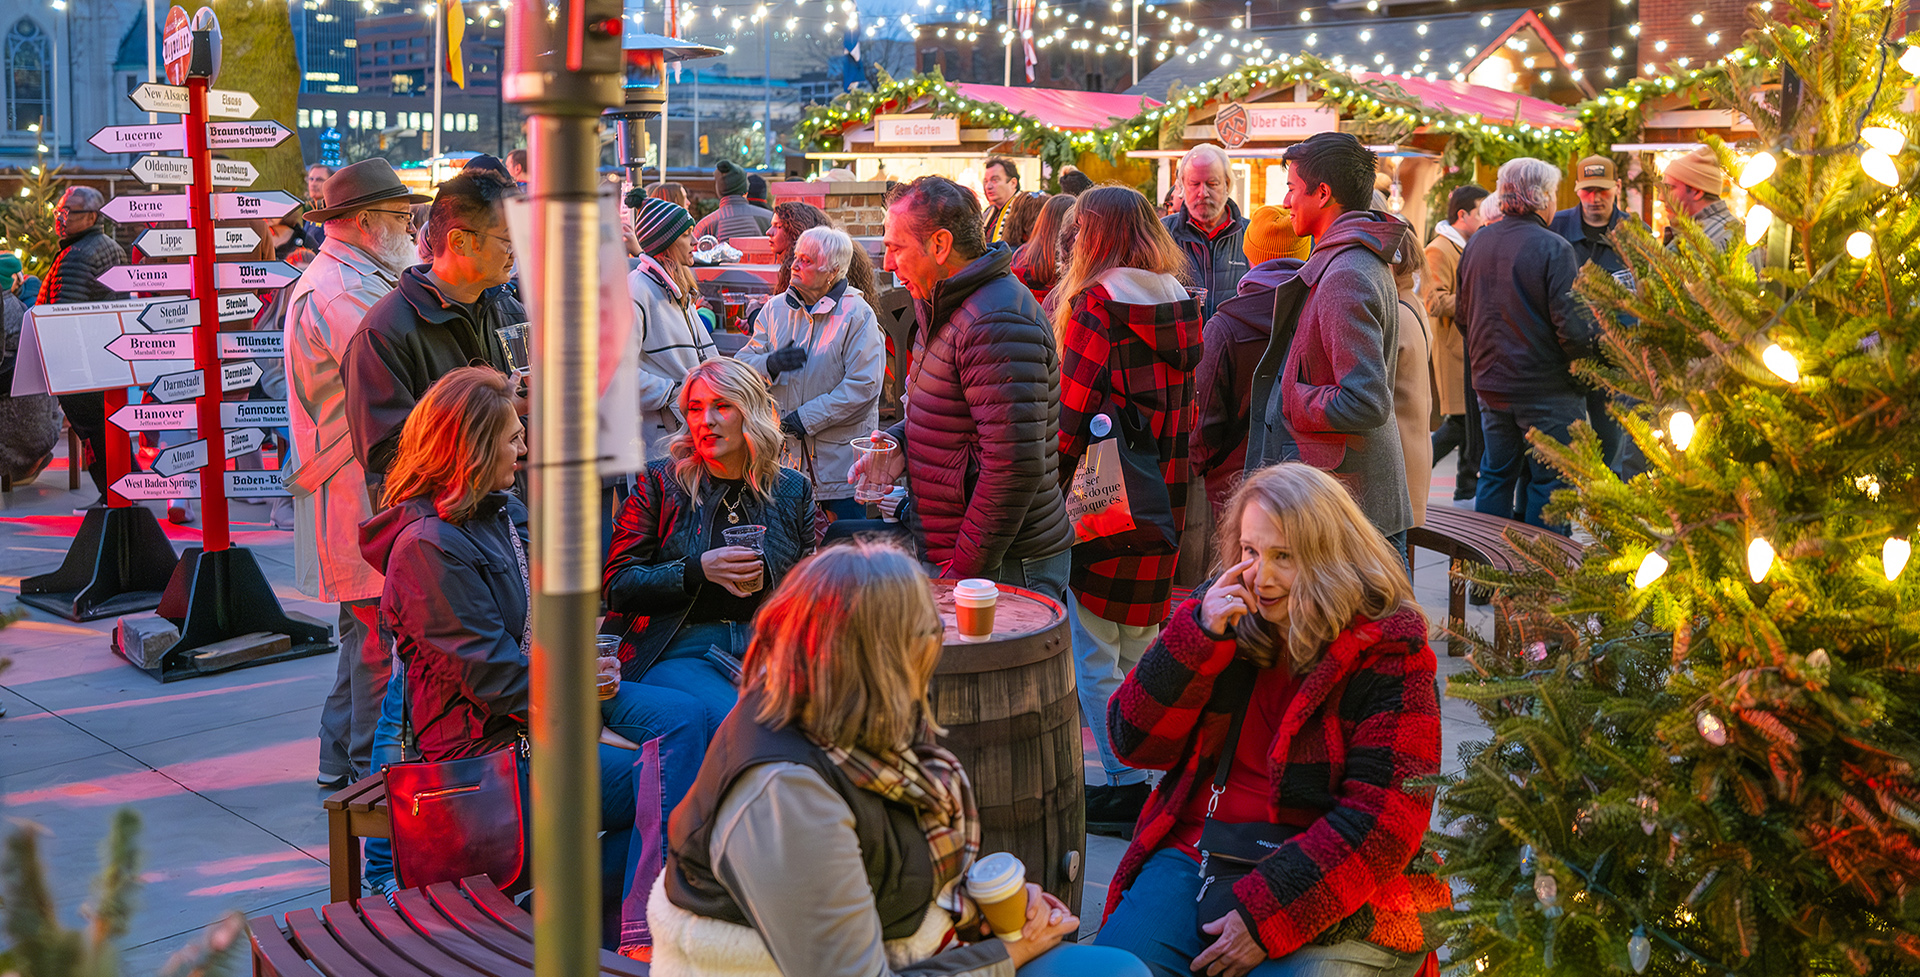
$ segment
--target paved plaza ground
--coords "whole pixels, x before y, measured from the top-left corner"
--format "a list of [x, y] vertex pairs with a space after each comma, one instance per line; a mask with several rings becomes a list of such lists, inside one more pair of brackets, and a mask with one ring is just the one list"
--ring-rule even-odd
[[[0, 497], [0, 611], [25, 610], [26, 617], [0, 633], [0, 655], [13, 662], [0, 676], [0, 816], [40, 824], [57, 900], [70, 925], [77, 925], [110, 816], [123, 805], [141, 814], [144, 892], [125, 947], [126, 974], [154, 974], [169, 955], [223, 911], [239, 909], [251, 915], [322, 905], [328, 894], [327, 837], [321, 790], [315, 786], [318, 716], [336, 669], [332, 654], [162, 685], [110, 651], [111, 619], [77, 625], [16, 603], [20, 579], [58, 568], [81, 519], [70, 510], [93, 499], [91, 488], [69, 493], [63, 460], [37, 480]], [[233, 505], [233, 543], [253, 550], [285, 607], [333, 623], [337, 609], [301, 598], [292, 588], [292, 534], [269, 527], [265, 505]], [[1088, 837], [1084, 932], [1095, 930], [1124, 841]], [[1487, 735], [1466, 703], [1443, 698], [1444, 762], [1451, 770], [1459, 743]], [[1432, 619], [1445, 620], [1446, 566], [1434, 553], [1419, 553], [1416, 592]], [[1452, 478], [1437, 471], [1431, 504], [1451, 505]], [[196, 527], [166, 526], [177, 547], [199, 543]], [[1468, 666], [1440, 652], [1441, 681]], [[1490, 628], [1485, 608], [1469, 608], [1469, 625]], [[1088, 737], [1089, 783], [1102, 780]]]

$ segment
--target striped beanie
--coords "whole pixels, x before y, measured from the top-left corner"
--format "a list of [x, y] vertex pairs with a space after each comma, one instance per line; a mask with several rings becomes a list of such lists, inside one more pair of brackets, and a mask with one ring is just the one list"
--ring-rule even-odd
[[634, 214], [634, 234], [642, 250], [650, 256], [659, 256], [695, 223], [688, 211], [675, 203], [660, 198], [647, 198]]

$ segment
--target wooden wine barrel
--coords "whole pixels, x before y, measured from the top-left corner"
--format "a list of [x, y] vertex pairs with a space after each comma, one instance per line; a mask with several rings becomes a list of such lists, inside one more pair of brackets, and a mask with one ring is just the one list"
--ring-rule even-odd
[[953, 581], [934, 581], [935, 596], [947, 628], [945, 648], [932, 683], [931, 697], [936, 720], [948, 730], [943, 742], [958, 758], [971, 779], [982, 826], [982, 854], [1011, 851], [1027, 866], [1028, 876], [1079, 913], [1085, 853], [1084, 776], [1080, 718], [1069, 629], [1062, 606], [1043, 595], [1002, 585], [997, 602], [994, 635], [984, 642], [962, 643], [954, 626]]

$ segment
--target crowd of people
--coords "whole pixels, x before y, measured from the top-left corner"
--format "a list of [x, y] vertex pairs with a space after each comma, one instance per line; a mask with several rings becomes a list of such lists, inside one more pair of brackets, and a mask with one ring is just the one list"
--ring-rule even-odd
[[[1417, 973], [1436, 941], [1431, 918], [1450, 901], [1421, 855], [1440, 746], [1433, 652], [1410, 583], [1406, 531], [1424, 521], [1433, 467], [1456, 454], [1455, 500], [1539, 526], [1559, 476], [1528, 451], [1529, 431], [1564, 442], [1586, 420], [1624, 478], [1645, 466], [1613, 415], [1631, 407], [1582, 382], [1572, 364], [1600, 356], [1595, 315], [1572, 291], [1584, 264], [1633, 284], [1611, 234], [1627, 220], [1611, 159], [1576, 163], [1577, 206], [1556, 212], [1561, 171], [1529, 157], [1500, 166], [1495, 188], [1456, 187], [1426, 243], [1376, 190], [1377, 158], [1351, 135], [1325, 132], [1287, 149], [1284, 204], [1241, 212], [1229, 156], [1210, 144], [1185, 154], [1167, 204], [1066, 168], [1057, 195], [1025, 190], [1012, 160], [988, 158], [981, 192], [935, 175], [891, 187], [881, 265], [819, 207], [766, 201], [765, 181], [726, 161], [713, 172], [717, 208], [697, 219], [683, 185], [659, 183], [628, 195], [631, 306], [644, 470], [608, 482], [603, 636], [620, 675], [602, 704], [603, 937], [651, 956], [660, 973], [1225, 974]], [[383, 159], [309, 172], [313, 210], [268, 231], [304, 272], [270, 303], [263, 328], [282, 328], [297, 590], [339, 606], [340, 670], [322, 720], [319, 783], [334, 786], [404, 760], [435, 762], [517, 749], [524, 776], [531, 638], [525, 478], [527, 375], [506, 335], [526, 323], [502, 201], [525, 188], [524, 161], [479, 159], [428, 195], [412, 192]], [[1106, 780], [1086, 791], [1088, 830], [1130, 838], [1094, 947], [1060, 946], [1079, 920], [1035, 886], [1023, 939], [987, 937], [962, 882], [980, 842], [966, 771], [940, 746], [928, 690], [942, 638], [927, 578], [992, 580], [1052, 598], [1070, 623], [1079, 702]], [[766, 236], [780, 271], [743, 347], [723, 356], [693, 270], [696, 240]], [[100, 195], [75, 187], [55, 212], [65, 246], [35, 300], [100, 300], [98, 271], [125, 258], [94, 225]], [[1676, 208], [1722, 247], [1732, 234], [1718, 162], [1705, 150], [1672, 163], [1663, 174]], [[1095, 527], [1076, 483], [1108, 448], [1142, 460], [1131, 530]], [[882, 270], [912, 297], [914, 325], [899, 350], [878, 323]], [[400, 886], [390, 844], [369, 844], [367, 880], [377, 892]], [[96, 394], [65, 411], [89, 444], [104, 437]], [[1211, 564], [1191, 598], [1173, 602], [1182, 560]], [[897, 418], [882, 429], [881, 392], [894, 368], [905, 386]]]

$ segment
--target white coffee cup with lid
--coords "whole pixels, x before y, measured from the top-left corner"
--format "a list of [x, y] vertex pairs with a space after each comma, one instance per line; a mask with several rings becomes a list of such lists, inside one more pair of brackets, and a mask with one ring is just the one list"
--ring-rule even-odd
[[994, 581], [984, 578], [969, 578], [959, 581], [955, 586], [956, 626], [961, 642], [976, 642], [989, 640], [993, 634], [995, 613], [999, 588]]
[[996, 936], [1007, 942], [1022, 941], [1027, 909], [1025, 867], [1018, 857], [1008, 852], [998, 852], [977, 860], [967, 872], [967, 893], [981, 908]]

